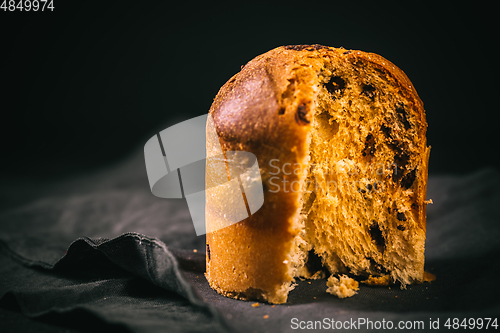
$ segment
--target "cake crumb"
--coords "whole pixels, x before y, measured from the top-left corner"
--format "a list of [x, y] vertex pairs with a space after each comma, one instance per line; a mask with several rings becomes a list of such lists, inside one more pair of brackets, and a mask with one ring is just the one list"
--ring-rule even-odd
[[264, 319], [268, 319], [269, 317], [269, 315], [264, 315], [263, 317]]
[[371, 275], [370, 275], [368, 279], [360, 282], [371, 286], [388, 286], [390, 283], [390, 276], [388, 275], [383, 276], [379, 277], [375, 277]]
[[252, 307], [259, 307], [260, 304], [258, 303], [254, 303], [253, 302]]
[[311, 276], [310, 279], [314, 279], [314, 280], [318, 279], [322, 279], [326, 277], [326, 275], [324, 271], [320, 270], [318, 271]]
[[359, 283], [353, 279], [345, 275], [340, 275], [339, 278], [332, 276], [329, 277], [327, 283], [328, 287], [327, 292], [332, 294], [340, 298], [344, 298], [351, 297], [355, 295], [359, 289]]
[[426, 271], [424, 271], [423, 280], [425, 282], [429, 282], [429, 283], [435, 280], [436, 280], [436, 276], [433, 274]]
[[196, 253], [199, 251], [197, 249], [193, 249], [193, 252]]

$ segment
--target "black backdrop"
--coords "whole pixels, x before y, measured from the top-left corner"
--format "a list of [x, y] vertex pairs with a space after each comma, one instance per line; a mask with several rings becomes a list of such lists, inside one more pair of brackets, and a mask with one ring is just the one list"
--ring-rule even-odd
[[[156, 237], [175, 250], [181, 263], [197, 265], [185, 271], [189, 283], [204, 297], [242, 331], [269, 329], [261, 316], [271, 312], [270, 323], [283, 326], [291, 316], [327, 317], [339, 310], [344, 318], [384, 315], [394, 319], [436, 317], [457, 316], [476, 317], [498, 313], [499, 235], [498, 210], [500, 177], [497, 170], [478, 170], [488, 166], [500, 168], [498, 154], [496, 88], [498, 73], [496, 62], [497, 34], [495, 8], [476, 5], [405, 3], [384, 4], [373, 2], [296, 2], [232, 4], [182, 2], [174, 5], [168, 2], [55, 0], [55, 12], [0, 12], [0, 124], [1, 128], [0, 201], [0, 295], [9, 290], [28, 297], [22, 309], [20, 300], [0, 296], [0, 331], [19, 331], [108, 330], [115, 314], [137, 331], [155, 324], [154, 315], [163, 320], [157, 331], [165, 331], [171, 319], [179, 329], [194, 321], [198, 309], [182, 297], [136, 278], [141, 272], [129, 251], [117, 250], [115, 254], [125, 257], [135, 285], [123, 285], [115, 280], [109, 281], [110, 290], [68, 293], [61, 283], [77, 288], [106, 278], [119, 266], [89, 256], [79, 271], [71, 265], [57, 274], [28, 267], [21, 257], [47, 261], [60, 258], [73, 240], [81, 236], [113, 238], [126, 232], [137, 232]], [[139, 153], [148, 138], [172, 124], [207, 112], [218, 89], [250, 59], [279, 45], [317, 43], [379, 53], [406, 71], [424, 102], [429, 125], [428, 142], [432, 146], [428, 197], [436, 202], [428, 208], [427, 268], [439, 277], [434, 284], [415, 286], [409, 291], [364, 288], [358, 297], [341, 304], [325, 293], [324, 279], [303, 284], [290, 295], [291, 307], [252, 306], [216, 295], [198, 275], [203, 274], [205, 238], [195, 236], [185, 203], [158, 199], [151, 194]], [[91, 312], [53, 312], [60, 304], [86, 305], [106, 298]], [[48, 307], [51, 312], [45, 318], [30, 310]], [[127, 248], [140, 258], [145, 245]], [[114, 162], [118, 166], [90, 173]], [[439, 176], [452, 173], [458, 177]]]
[[184, 2], [180, 4], [118, 1], [55, 1], [55, 10], [51, 12], [0, 12], [1, 53], [0, 58], [2, 161], [2, 177], [50, 177], [63, 174], [71, 175], [121, 159], [140, 148], [150, 136], [169, 125], [207, 112], [218, 89], [250, 59], [272, 48], [287, 44], [318, 44], [356, 49], [378, 53], [395, 63], [410, 77], [425, 105], [429, 125], [428, 142], [432, 146], [430, 173], [466, 173], [485, 166], [500, 167], [497, 155], [496, 116], [499, 108], [492, 103], [496, 93], [498, 72], [495, 56], [498, 29], [493, 20], [493, 7], [478, 6], [468, 7], [456, 4], [385, 4], [354, 2], [301, 2], [226, 4]]

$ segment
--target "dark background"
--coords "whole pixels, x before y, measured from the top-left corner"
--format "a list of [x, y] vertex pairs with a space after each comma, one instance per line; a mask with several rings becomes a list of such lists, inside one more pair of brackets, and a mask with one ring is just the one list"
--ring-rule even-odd
[[494, 8], [453, 4], [389, 4], [353, 2], [302, 2], [227, 4], [182, 2], [181, 4], [116, 1], [55, 1], [55, 12], [0, 12], [1, 51], [0, 56], [2, 177], [50, 177], [77, 174], [119, 161], [140, 149], [149, 137], [170, 125], [207, 112], [219, 88], [250, 59], [277, 46], [289, 44], [319, 44], [378, 53], [395, 63], [409, 76], [425, 105], [429, 125], [427, 142], [432, 146], [430, 174], [467, 173], [486, 166], [500, 167], [497, 155], [497, 108], [493, 103], [497, 88], [498, 71], [495, 57], [498, 29], [493, 20]]
[[[0, 251], [4, 275], [0, 274], [0, 290], [28, 290], [26, 307], [46, 305], [51, 311], [45, 318], [5, 306], [19, 304], [10, 298], [0, 298], [0, 326], [3, 330], [48, 332], [61, 331], [107, 331], [115, 313], [123, 316], [122, 323], [140, 322], [146, 328], [157, 323], [151, 315], [163, 320], [157, 330], [168, 331], [169, 318], [180, 326], [197, 321], [184, 319], [197, 310], [186, 299], [147, 283], [120, 289], [120, 281], [109, 280], [110, 291], [97, 288], [95, 293], [68, 292], [61, 283], [76, 286], [107, 279], [106, 271], [119, 267], [106, 261], [103, 268], [88, 256], [88, 265], [55, 274], [20, 266], [19, 258], [60, 258], [71, 242], [81, 236], [112, 238], [129, 231], [154, 236], [190, 258], [198, 248], [197, 270], [188, 272], [191, 284], [224, 314], [233, 315], [233, 324], [243, 330], [264, 328], [262, 316], [270, 311], [273, 325], [281, 325], [293, 315], [319, 318], [340, 312], [345, 317], [368, 317], [389, 314], [395, 318], [441, 317], [462, 316], [477, 318], [498, 313], [499, 237], [498, 211], [500, 178], [497, 170], [478, 170], [489, 166], [500, 169], [497, 147], [497, 87], [498, 69], [496, 56], [498, 38], [497, 9], [476, 3], [466, 6], [454, 3], [394, 2], [306, 2], [206, 4], [132, 1], [55, 0], [55, 12], [0, 12], [0, 108], [1, 144], [0, 183]], [[205, 237], [195, 237], [185, 202], [158, 199], [149, 192], [145, 168], [139, 164], [142, 147], [152, 135], [175, 123], [206, 113], [219, 88], [250, 59], [279, 45], [316, 43], [373, 52], [388, 58], [407, 73], [425, 104], [428, 123], [428, 141], [431, 146], [429, 197], [437, 203], [428, 207], [427, 268], [439, 277], [432, 285], [423, 284], [407, 291], [365, 288], [358, 297], [338, 303], [325, 293], [324, 279], [306, 283], [290, 294], [291, 306], [275, 307], [263, 304], [257, 308], [216, 294], [198, 275], [203, 274]], [[99, 317], [83, 313], [53, 311], [62, 303], [80, 307], [86, 296], [102, 300]], [[128, 251], [117, 250], [114, 254], [127, 256], [126, 264], [134, 266]], [[5, 244], [16, 250], [14, 260], [5, 255]], [[459, 174], [455, 177], [439, 177], [438, 174]], [[141, 269], [130, 267], [128, 271], [139, 274]], [[90, 173], [117, 164], [102, 172]]]

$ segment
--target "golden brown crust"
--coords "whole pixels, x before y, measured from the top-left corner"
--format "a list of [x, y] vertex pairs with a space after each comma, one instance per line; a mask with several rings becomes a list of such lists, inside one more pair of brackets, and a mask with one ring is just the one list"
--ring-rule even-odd
[[[362, 59], [382, 68], [390, 75], [392, 75], [403, 91], [407, 94], [406, 97], [412, 99], [417, 106], [418, 109], [424, 112], [423, 103], [418, 95], [416, 90], [412, 83], [404, 72], [390, 61], [377, 54], [367, 52], [357, 51], [351, 51], [351, 54], [354, 54], [358, 59]], [[421, 117], [422, 122], [426, 124], [425, 117]], [[426, 113], [421, 113], [424, 115]]]
[[[257, 156], [263, 178], [264, 186], [268, 186], [265, 176], [271, 158], [290, 161], [299, 161], [304, 158], [307, 148], [305, 142], [308, 130], [303, 126], [298, 124], [293, 116], [279, 117], [280, 106], [278, 102], [280, 93], [284, 88], [275, 75], [268, 73], [276, 69], [267, 67], [267, 57], [260, 56], [245, 66], [240, 73], [222, 87], [210, 110], [224, 151], [241, 150], [252, 152]], [[293, 278], [287, 274], [288, 266], [282, 262], [295, 235], [294, 231], [290, 230], [291, 220], [299, 207], [296, 205], [298, 193], [293, 193], [286, 197], [264, 190], [266, 204], [255, 214], [243, 221], [212, 233], [207, 234], [207, 241], [211, 253], [224, 253], [224, 257], [212, 256], [208, 266], [207, 277], [212, 287], [234, 297], [245, 298], [244, 294], [261, 289], [265, 295], [268, 290], [279, 289], [283, 283]], [[285, 301], [272, 293], [266, 296], [269, 301], [279, 303]], [[292, 174], [289, 181], [298, 179]], [[280, 72], [279, 76], [287, 74]]]
[[[325, 60], [370, 63], [392, 80], [412, 105], [411, 111], [421, 124], [419, 135], [425, 141], [426, 120], [422, 102], [407, 76], [391, 62], [376, 54], [315, 45], [301, 45], [279, 47], [255, 58], [247, 64], [221, 88], [210, 109], [223, 151], [249, 151], [257, 156], [264, 186], [265, 205], [251, 217], [229, 227], [207, 234], [207, 246], [211, 255], [207, 260], [207, 278], [211, 286], [220, 293], [230, 297], [245, 299], [260, 299], [275, 303], [286, 302], [286, 293], [282, 291], [292, 280], [286, 258], [292, 242], [298, 231], [294, 228], [296, 215], [299, 208], [297, 191], [285, 194], [269, 192], [269, 181], [270, 161], [275, 158], [292, 164], [304, 162], [308, 153], [307, 140], [311, 128], [310, 111], [316, 93], [313, 88], [318, 82], [318, 73], [324, 69]], [[425, 193], [427, 165], [421, 165], [426, 177], [419, 180], [422, 193], [418, 199], [418, 221], [425, 231]], [[303, 176], [292, 173], [288, 178], [289, 183], [301, 181]], [[292, 85], [296, 93], [292, 100], [289, 95]], [[211, 217], [207, 201], [207, 222]], [[422, 154], [427, 154], [424, 141]]]

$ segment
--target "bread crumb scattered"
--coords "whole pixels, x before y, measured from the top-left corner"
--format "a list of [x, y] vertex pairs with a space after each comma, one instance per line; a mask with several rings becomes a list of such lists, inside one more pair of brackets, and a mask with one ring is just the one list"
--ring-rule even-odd
[[264, 319], [268, 319], [269, 317], [269, 315], [264, 315], [263, 317]]
[[258, 303], [254, 303], [253, 302], [252, 307], [259, 307], [260, 304]]
[[327, 285], [328, 287], [327, 292], [332, 294], [340, 298], [344, 298], [351, 297], [355, 295], [359, 289], [359, 283], [353, 279], [345, 275], [340, 275], [338, 279], [332, 275], [328, 278]]
[[197, 249], [193, 249], [193, 252], [196, 253], [199, 251]]
[[429, 282], [429, 283], [435, 280], [436, 280], [436, 276], [433, 274], [426, 271], [424, 271], [423, 280], [425, 282]]
[[322, 279], [326, 277], [326, 275], [324, 271], [320, 270], [318, 271], [311, 276], [310, 279], [314, 279], [314, 280], [318, 279]]
[[379, 277], [373, 277], [371, 274], [368, 279], [360, 282], [371, 286], [388, 286], [390, 283], [390, 276], [388, 275], [383, 276]]

